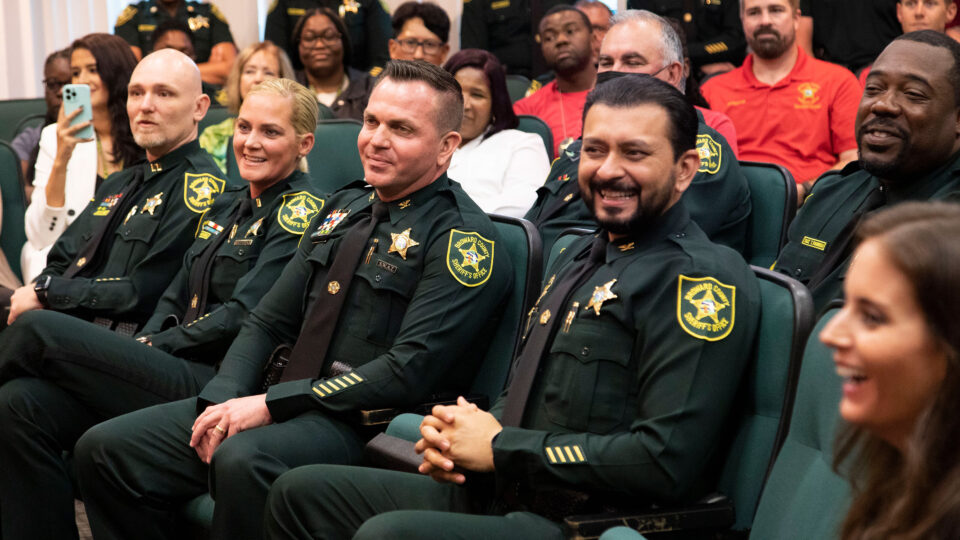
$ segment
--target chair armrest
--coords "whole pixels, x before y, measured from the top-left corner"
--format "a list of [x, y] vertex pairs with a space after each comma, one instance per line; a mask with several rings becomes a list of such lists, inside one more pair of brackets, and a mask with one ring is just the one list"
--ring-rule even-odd
[[570, 516], [564, 519], [564, 526], [566, 538], [573, 540], [597, 539], [605, 530], [618, 526], [627, 526], [641, 533], [657, 533], [682, 530], [727, 530], [735, 523], [735, 513], [733, 503], [729, 498], [721, 495], [711, 497], [707, 500], [687, 507], [673, 508], [650, 509], [633, 512], [622, 512], [606, 514], [580, 515]]
[[418, 473], [418, 468], [423, 460], [421, 455], [417, 454], [414, 450], [415, 443], [410, 441], [382, 433], [380, 433], [368, 442], [364, 449], [365, 460], [370, 464], [381, 468], [414, 473]]

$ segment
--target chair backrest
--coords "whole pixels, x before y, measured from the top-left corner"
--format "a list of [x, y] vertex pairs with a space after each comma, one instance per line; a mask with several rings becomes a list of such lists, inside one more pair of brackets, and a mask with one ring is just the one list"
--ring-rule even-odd
[[748, 230], [745, 257], [750, 264], [767, 268], [772, 265], [787, 240], [787, 230], [797, 212], [797, 189], [796, 184], [790, 172], [780, 165], [765, 163], [741, 161], [740, 166], [748, 181], [751, 194], [752, 210], [748, 220]]
[[494, 214], [490, 214], [498, 233], [498, 241], [505, 249], [513, 264], [514, 276], [514, 286], [501, 314], [501, 318], [491, 343], [475, 377], [471, 392], [488, 396], [491, 405], [504, 388], [510, 366], [518, 351], [524, 314], [539, 292], [540, 278], [542, 274], [542, 250], [539, 234], [534, 225], [527, 220]]
[[548, 157], [552, 160], [554, 157], [554, 144], [552, 132], [547, 124], [538, 117], [530, 115], [518, 115], [519, 123], [517, 129], [524, 132], [536, 134], [540, 136], [545, 146]]
[[759, 282], [761, 297], [761, 315], [754, 350], [739, 392], [740, 408], [731, 446], [722, 466], [718, 490], [732, 499], [736, 512], [735, 530], [750, 529], [764, 480], [785, 437], [790, 412], [789, 408], [796, 386], [804, 346], [814, 322], [815, 313], [811, 294], [802, 284], [786, 276], [754, 266], [753, 270]]
[[828, 539], [838, 537], [838, 528], [850, 503], [850, 490], [848, 482], [832, 470], [832, 460], [834, 441], [839, 423], [838, 406], [842, 392], [842, 383], [835, 371], [831, 350], [819, 341], [818, 336], [823, 327], [837, 313], [835, 308], [823, 315], [808, 340], [804, 353], [787, 436], [765, 484], [753, 524], [751, 539], [804, 539], [811, 538]]
[[318, 120], [329, 120], [336, 119], [335, 113], [327, 106], [321, 103], [318, 103]]
[[514, 103], [524, 97], [531, 83], [530, 79], [522, 75], [514, 74], [508, 74], [506, 77], [506, 85], [511, 102]]
[[20, 120], [14, 130], [13, 138], [15, 138], [26, 129], [32, 127], [43, 127], [46, 115], [42, 113], [38, 114], [33, 114], [25, 117]]
[[234, 137], [230, 136], [227, 143], [226, 162], [226, 172], [229, 182], [233, 185], [239, 185], [244, 181], [241, 176], [240, 173], [233, 148]]
[[46, 111], [46, 104], [44, 98], [37, 98], [33, 99], [22, 99], [4, 100], [0, 101], [0, 140], [11, 141], [15, 136], [21, 120], [29, 116], [38, 115], [44, 115]]
[[358, 121], [349, 119], [320, 120], [315, 133], [315, 143], [307, 158], [309, 166], [309, 173], [315, 186], [323, 193], [331, 193], [356, 180], [364, 178], [364, 173], [357, 146], [357, 138], [362, 126]]
[[206, 127], [218, 124], [231, 117], [234, 116], [226, 107], [211, 105], [203, 119], [199, 122], [198, 133], [202, 133]]
[[2, 196], [2, 225], [0, 225], [0, 246], [11, 268], [18, 278], [22, 278], [20, 260], [22, 247], [26, 241], [24, 218], [26, 207], [26, 202], [19, 159], [11, 146], [5, 142], [0, 141], [0, 196]]

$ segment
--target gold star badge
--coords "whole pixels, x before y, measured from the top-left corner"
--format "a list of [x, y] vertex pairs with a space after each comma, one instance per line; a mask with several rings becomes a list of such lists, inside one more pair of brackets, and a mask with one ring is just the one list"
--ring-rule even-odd
[[707, 289], [701, 297], [688, 300], [696, 309], [695, 319], [699, 321], [704, 318], [710, 318], [714, 324], [719, 324], [719, 320], [718, 313], [723, 309], [730, 305], [717, 300], [712, 290]]
[[618, 279], [614, 279], [601, 286], [596, 286], [591, 296], [589, 303], [585, 306], [585, 310], [593, 309], [598, 317], [604, 301], [614, 299], [619, 297], [612, 292], [611, 288]]
[[461, 248], [459, 250], [463, 258], [461, 265], [462, 267], [471, 266], [473, 267], [475, 272], [479, 272], [479, 263], [488, 257], [487, 256], [480, 254], [477, 250], [475, 242], [465, 249]]
[[250, 226], [245, 235], [245, 237], [254, 236], [258, 236], [260, 233], [260, 229], [263, 222], [263, 218], [261, 218]]
[[163, 192], [160, 192], [147, 200], [142, 209], [140, 213], [148, 213], [153, 217], [156, 208], [162, 204], [162, 200]]
[[408, 228], [399, 234], [395, 233], [390, 233], [392, 238], [392, 243], [387, 253], [398, 253], [405, 261], [407, 257], [407, 250], [412, 247], [419, 245], [420, 243], [410, 238], [411, 228]]

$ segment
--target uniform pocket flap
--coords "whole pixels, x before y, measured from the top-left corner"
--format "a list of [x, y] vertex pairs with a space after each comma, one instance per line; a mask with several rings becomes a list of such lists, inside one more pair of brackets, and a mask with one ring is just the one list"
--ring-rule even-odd
[[585, 363], [601, 360], [612, 361], [624, 366], [628, 365], [632, 353], [633, 341], [628, 332], [612, 331], [611, 323], [595, 320], [592, 314], [582, 318], [575, 318], [566, 332], [563, 328], [558, 330], [550, 350], [551, 353], [565, 353]]

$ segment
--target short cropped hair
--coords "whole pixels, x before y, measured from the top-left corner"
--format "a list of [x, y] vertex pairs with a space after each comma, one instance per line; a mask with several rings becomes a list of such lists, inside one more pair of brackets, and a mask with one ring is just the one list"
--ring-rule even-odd
[[944, 48], [949, 52], [953, 59], [953, 64], [948, 70], [948, 78], [954, 89], [955, 105], [960, 107], [960, 43], [945, 34], [931, 30], [921, 30], [904, 34], [894, 39], [893, 42], [901, 40], [910, 41], [926, 44], [935, 47]]
[[303, 66], [299, 56], [299, 46], [304, 26], [309, 19], [320, 14], [330, 20], [338, 32], [341, 36], [341, 42], [343, 53], [343, 60], [344, 70], [346, 71], [351, 61], [353, 53], [352, 45], [348, 31], [344, 22], [333, 10], [325, 7], [310, 8], [297, 20], [292, 33], [292, 42], [294, 49], [298, 51], [296, 57], [291, 59], [294, 68], [302, 70]]
[[437, 92], [437, 99], [436, 124], [438, 131], [442, 134], [452, 131], [458, 131], [462, 122], [464, 104], [461, 87], [453, 76], [442, 68], [422, 60], [391, 60], [377, 78], [374, 84], [375, 89], [383, 80], [388, 79], [399, 82], [423, 82]]
[[609, 6], [598, 0], [577, 0], [573, 6], [577, 8], [594, 7], [600, 7], [606, 10], [608, 14], [613, 15], [613, 13]]
[[178, 31], [186, 34], [191, 44], [195, 46], [194, 36], [187, 24], [181, 20], [173, 18], [165, 21], [156, 26], [156, 27], [151, 35], [151, 43], [156, 44], [158, 40], [169, 32]]
[[513, 129], [517, 128], [519, 121], [513, 110], [506, 82], [505, 72], [499, 60], [490, 52], [479, 49], [462, 49], [449, 58], [443, 67], [453, 76], [462, 69], [472, 67], [481, 70], [486, 77], [491, 97], [491, 111], [492, 119], [489, 130], [483, 136], [489, 137], [505, 129]]
[[405, 23], [412, 18], [420, 18], [428, 30], [438, 36], [444, 44], [448, 42], [451, 23], [448, 15], [441, 7], [430, 2], [409, 1], [398, 6], [393, 15], [391, 22], [394, 38], [398, 37]]
[[[787, 0], [793, 12], [800, 8], [800, 0]], [[740, 13], [743, 14], [745, 9], [744, 0], [740, 0]], [[808, 14], [804, 14], [808, 16]]]
[[669, 117], [670, 132], [667, 136], [671, 143], [675, 159], [685, 152], [696, 147], [696, 142], [699, 122], [695, 109], [688, 102], [683, 94], [670, 84], [645, 74], [634, 74], [615, 74], [603, 82], [599, 82], [588, 95], [584, 107], [583, 118], [584, 124], [590, 108], [599, 104], [614, 108], [626, 108], [649, 104], [654, 104], [663, 108]]
[[633, 22], [641, 22], [659, 26], [661, 34], [659, 42], [660, 53], [664, 60], [664, 66], [674, 63], [684, 64], [683, 44], [679, 36], [668, 20], [647, 10], [625, 10], [614, 15], [611, 20], [611, 29], [621, 24]]
[[[314, 94], [304, 86], [291, 79], [283, 78], [276, 78], [266, 80], [252, 87], [248, 92], [248, 96], [259, 95], [275, 95], [291, 99], [292, 110], [290, 120], [298, 137], [310, 133], [314, 133], [317, 126], [319, 114], [319, 107]], [[299, 167], [303, 172], [308, 172], [306, 157], [300, 159]]]
[[573, 12], [577, 14], [585, 26], [589, 31], [592, 27], [590, 21], [586, 14], [573, 6], [564, 4], [560, 4], [548, 9], [537, 24], [537, 33], [539, 36], [539, 30], [540, 26], [545, 19], [555, 14], [565, 12]]
[[238, 113], [242, 100], [240, 93], [240, 79], [245, 65], [256, 53], [263, 51], [276, 57], [279, 67], [278, 77], [292, 79], [296, 77], [291, 61], [285, 51], [269, 41], [256, 42], [244, 48], [237, 56], [228, 75], [224, 89], [227, 96], [227, 108], [234, 116]]

